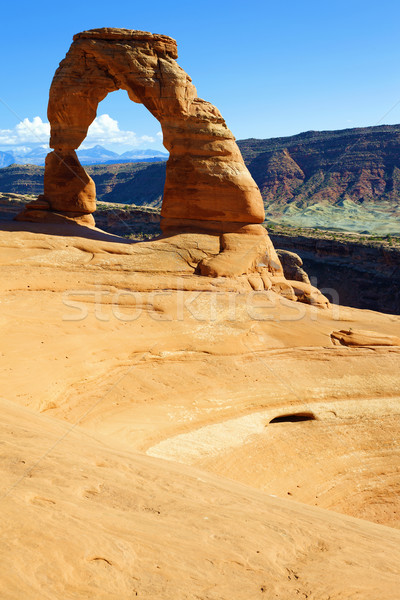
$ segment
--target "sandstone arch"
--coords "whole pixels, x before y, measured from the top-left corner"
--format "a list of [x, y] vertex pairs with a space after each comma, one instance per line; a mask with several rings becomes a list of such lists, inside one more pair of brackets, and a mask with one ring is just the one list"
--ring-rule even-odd
[[[65, 58], [56, 71], [50, 90], [48, 116], [51, 126], [50, 146], [56, 151], [49, 155], [46, 166], [45, 197], [53, 210], [91, 214], [95, 208], [95, 191], [92, 183], [84, 173], [74, 152], [84, 140], [89, 126], [95, 118], [98, 104], [112, 91], [125, 89], [132, 101], [142, 103], [159, 121], [163, 130], [164, 144], [171, 154], [168, 162], [162, 214], [167, 219], [182, 219], [239, 223], [262, 223], [264, 219], [263, 203], [258, 189], [245, 166], [233, 136], [216, 107], [199, 98], [190, 78], [177, 63], [177, 46], [173, 38], [137, 31], [105, 28], [77, 33]], [[77, 172], [75, 178], [70, 169]]]
[[[177, 48], [175, 40], [166, 36], [124, 29], [102, 28], [77, 33], [66, 56], [55, 73], [50, 89], [48, 115], [51, 127], [50, 147], [54, 149], [46, 158], [43, 196], [33, 203], [19, 216], [20, 220], [51, 221], [61, 218], [71, 219], [84, 224], [95, 224], [92, 215], [96, 205], [95, 184], [80, 164], [75, 151], [86, 137], [89, 125], [95, 120], [98, 103], [110, 92], [120, 89], [127, 90], [130, 100], [143, 104], [159, 121], [162, 127], [164, 144], [171, 154], [168, 161], [162, 209], [162, 228], [164, 232], [203, 231], [221, 235], [221, 256], [203, 263], [201, 273], [211, 275], [236, 274], [252, 270], [258, 260], [267, 252], [272, 269], [281, 273], [280, 263], [263, 227], [264, 211], [261, 195], [244, 162], [234, 138], [217, 108], [208, 102], [199, 98], [191, 79], [177, 63]], [[240, 235], [243, 259], [233, 267], [232, 256], [238, 257], [238, 233], [247, 235]]]

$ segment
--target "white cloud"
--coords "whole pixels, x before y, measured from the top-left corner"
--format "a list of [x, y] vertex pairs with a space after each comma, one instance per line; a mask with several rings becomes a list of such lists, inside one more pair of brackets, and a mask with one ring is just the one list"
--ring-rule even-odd
[[147, 135], [139, 136], [134, 131], [124, 130], [120, 130], [117, 120], [114, 119], [107, 114], [103, 114], [98, 116], [89, 128], [87, 137], [82, 145], [82, 148], [89, 147], [94, 144], [106, 145], [107, 144], [115, 144], [131, 146], [138, 146], [145, 142], [147, 143], [151, 143], [155, 142], [155, 138]]
[[155, 138], [152, 136], [142, 135], [144, 136], [140, 136], [140, 140], [143, 142], [151, 142], [151, 143], [155, 141]]
[[[133, 147], [137, 147], [145, 143], [151, 143], [158, 142], [161, 132], [158, 132], [155, 137], [147, 135], [138, 136], [135, 132], [127, 130], [121, 130], [117, 121], [107, 114], [103, 114], [98, 116], [89, 128], [88, 134], [81, 147], [86, 148], [90, 147], [96, 144], [105, 145], [116, 145]], [[30, 121], [27, 117], [12, 129], [0, 129], [0, 148], [10, 146], [14, 147], [29, 144], [43, 144], [47, 145], [50, 134], [50, 123], [44, 122], [38, 115]]]
[[4, 129], [6, 130], [0, 130], [0, 145], [8, 145], [15, 144], [16, 142], [14, 137], [13, 136], [13, 132], [12, 130], [8, 130]]
[[28, 143], [32, 143], [36, 144], [41, 143], [47, 143], [50, 132], [50, 127], [49, 123], [43, 122], [40, 117], [37, 116], [31, 121], [27, 118], [16, 125], [14, 129], [8, 129], [0, 130], [0, 145], [10, 146], [21, 145]]
[[49, 123], [43, 122], [39, 116], [36, 116], [31, 122], [27, 117], [23, 121], [16, 125], [15, 129], [18, 140], [19, 143], [34, 142], [47, 142], [50, 134], [50, 127]]
[[121, 134], [117, 120], [113, 119], [107, 114], [102, 114], [96, 118], [89, 128], [87, 138], [90, 137], [94, 139], [102, 139], [105, 137], [114, 137]]

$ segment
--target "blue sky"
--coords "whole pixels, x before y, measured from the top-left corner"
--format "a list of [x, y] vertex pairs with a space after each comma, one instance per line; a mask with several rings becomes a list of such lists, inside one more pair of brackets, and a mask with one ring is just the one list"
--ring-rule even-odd
[[[340, 1], [224, 1], [179, 2], [154, 0], [150, 2], [70, 0], [66, 3], [50, 1], [29, 2], [23, 1], [2, 4], [2, 21], [0, 77], [0, 150], [13, 144], [28, 145], [32, 131], [45, 141], [47, 136], [46, 113], [49, 86], [55, 70], [68, 49], [74, 33], [87, 29], [106, 26], [140, 29], [172, 36], [178, 41], [179, 63], [191, 76], [200, 97], [216, 104], [236, 138], [286, 136], [309, 130], [338, 129], [387, 123], [400, 123], [400, 40], [399, 36], [400, 2], [384, 0], [375, 2], [354, 0]], [[125, 92], [120, 91], [109, 95], [99, 106], [98, 115], [104, 115], [90, 141], [121, 151], [134, 146], [160, 148], [159, 123], [141, 106], [130, 102]], [[114, 143], [107, 143], [107, 134], [113, 138]]]

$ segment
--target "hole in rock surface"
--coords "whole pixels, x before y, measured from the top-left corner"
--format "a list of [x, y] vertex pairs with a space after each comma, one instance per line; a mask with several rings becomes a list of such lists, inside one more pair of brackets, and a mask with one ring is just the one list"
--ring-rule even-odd
[[279, 423], [283, 423], [287, 422], [289, 423], [306, 421], [310, 421], [317, 420], [315, 415], [311, 412], [298, 412], [300, 413], [295, 413], [280, 415], [272, 419], [269, 424]]

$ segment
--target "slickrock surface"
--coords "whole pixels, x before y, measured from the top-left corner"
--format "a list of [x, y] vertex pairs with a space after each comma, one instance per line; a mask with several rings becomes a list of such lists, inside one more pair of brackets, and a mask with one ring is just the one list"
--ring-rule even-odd
[[[400, 583], [399, 490], [399, 428], [400, 346], [378, 345], [385, 339], [400, 338], [400, 317], [340, 307], [321, 308], [281, 297], [271, 286], [259, 286], [254, 276], [205, 278], [195, 272], [198, 260], [218, 251], [215, 235], [204, 235], [199, 248], [199, 235], [189, 233], [137, 245], [94, 229], [68, 225], [13, 223], [0, 225], [0, 378], [2, 421], [1, 502], [0, 518], [2, 527], [0, 592], [1, 598], [67, 598], [195, 600], [303, 597], [318, 600], [351, 598], [397, 600]], [[368, 335], [368, 347], [334, 345], [332, 335], [342, 330]]]
[[395, 530], [286, 500], [277, 499], [245, 486], [184, 466], [144, 456], [132, 450], [119, 447], [117, 441], [88, 433], [78, 427], [71, 431], [71, 426], [1, 399], [1, 438], [6, 454], [0, 466], [2, 492], [0, 518], [2, 533], [0, 544], [2, 563], [0, 593], [3, 599], [53, 600], [59, 598], [108, 600], [133, 598], [173, 600], [202, 599], [206, 600], [308, 598], [318, 600], [360, 598], [364, 600], [395, 599], [398, 593], [400, 554], [400, 533]]
[[[0, 390], [10, 409], [14, 404], [41, 415], [36, 423], [50, 432], [53, 420], [76, 424], [83, 447], [88, 435], [103, 439], [106, 453], [121, 449], [125, 457], [134, 451], [204, 469], [272, 495], [291, 499], [398, 528], [400, 488], [399, 463], [400, 317], [336, 306], [321, 309], [318, 304], [302, 304], [274, 292], [280, 278], [271, 275], [269, 290], [261, 275], [206, 278], [195, 273], [198, 261], [219, 251], [214, 235], [203, 235], [199, 249], [199, 235], [188, 233], [146, 243], [134, 243], [80, 226], [3, 223], [0, 237], [1, 309], [0, 320]], [[325, 543], [339, 538], [346, 521], [333, 515], [334, 531], [321, 533], [318, 513], [311, 508], [300, 507], [309, 515], [304, 535], [297, 529], [297, 517], [290, 516], [290, 537], [297, 567], [314, 544], [314, 534]], [[335, 561], [325, 556], [323, 573], [334, 573], [330, 598], [345, 598], [346, 580], [351, 597], [373, 597], [372, 592], [381, 576], [374, 571], [365, 586], [337, 575]], [[71, 471], [80, 472], [69, 448], [61, 445], [55, 456], [66, 462], [65, 475], [54, 475], [53, 493], [59, 495], [58, 487], [71, 490], [71, 511], [75, 503]], [[377, 559], [371, 548], [362, 550], [356, 535], [341, 546], [354, 554], [348, 573], [361, 569], [365, 576]], [[382, 568], [393, 574], [390, 529], [377, 528]], [[204, 598], [229, 598], [228, 589], [236, 593], [234, 581], [224, 570], [219, 580], [225, 592], [202, 593]], [[329, 598], [323, 575], [302, 589], [312, 598]], [[51, 555], [61, 571], [73, 558], [54, 553], [55, 537], [48, 551], [43, 543], [37, 561]], [[30, 562], [31, 550], [14, 541], [7, 559]], [[27, 496], [53, 499], [49, 489], [39, 491], [33, 477], [23, 481]], [[276, 558], [276, 585], [276, 597], [285, 597], [288, 581]], [[17, 538], [23, 541], [31, 514], [17, 508]], [[43, 501], [37, 509], [42, 523], [55, 521], [51, 502]], [[104, 520], [104, 505], [95, 492], [90, 519]], [[127, 481], [112, 493], [116, 505], [133, 493]], [[26, 575], [26, 585], [45, 576], [46, 567], [33, 567]], [[128, 597], [125, 568], [120, 562], [120, 598]], [[23, 458], [27, 467], [35, 462], [36, 455], [29, 444]], [[151, 462], [162, 482], [168, 463]], [[336, 345], [338, 331], [344, 340], [356, 338], [356, 344]], [[259, 516], [250, 502], [242, 519]], [[183, 541], [175, 560], [185, 569]], [[75, 573], [78, 588], [86, 575], [86, 566]], [[8, 458], [12, 474], [20, 473], [13, 458]], [[271, 549], [273, 556], [282, 556], [280, 543]], [[92, 563], [107, 572], [110, 565], [104, 561]], [[164, 577], [173, 577], [171, 566], [163, 566]], [[181, 517], [189, 530], [194, 517]], [[194, 510], [188, 487], [188, 511]], [[202, 570], [199, 579], [210, 578], [210, 572]], [[248, 555], [249, 536], [241, 554]], [[107, 485], [100, 474], [96, 486]], [[397, 598], [389, 591], [381, 598]], [[294, 286], [308, 286], [303, 282], [290, 282]], [[117, 472], [121, 470], [126, 457], [118, 463]], [[67, 534], [59, 534], [61, 547]], [[242, 491], [246, 498], [256, 492]], [[87, 531], [84, 544], [93, 535]], [[56, 527], [60, 533], [66, 521]]]
[[346, 346], [400, 346], [400, 338], [392, 335], [383, 335], [373, 331], [357, 330], [349, 329], [351, 330], [341, 330], [332, 332], [331, 337], [333, 343], [340, 344]]

